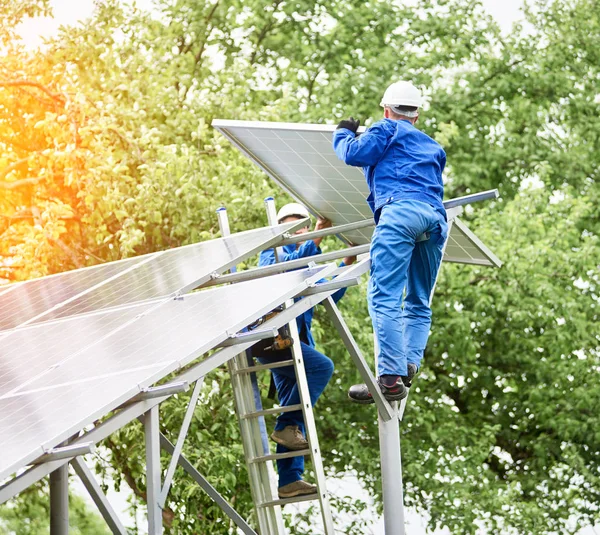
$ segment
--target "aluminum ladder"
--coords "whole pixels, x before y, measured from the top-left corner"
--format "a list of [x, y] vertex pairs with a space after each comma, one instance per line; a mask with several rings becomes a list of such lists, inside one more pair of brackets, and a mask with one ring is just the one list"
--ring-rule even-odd
[[[334, 535], [333, 521], [326, 486], [325, 475], [307, 381], [296, 322], [289, 322], [289, 330], [294, 342], [291, 349], [293, 359], [265, 364], [255, 365], [245, 351], [228, 362], [237, 414], [249, 477], [252, 498], [255, 505], [257, 521], [260, 535], [285, 535], [287, 531], [284, 525], [282, 514], [282, 505], [307, 501], [319, 501], [324, 535]], [[290, 365], [294, 366], [299, 390], [301, 403], [296, 405], [263, 410], [256, 376], [256, 372], [268, 370]], [[318, 493], [311, 495], [280, 499], [277, 493], [277, 476], [272, 462], [278, 459], [295, 457], [296, 456], [310, 457]], [[309, 445], [308, 449], [277, 454], [271, 452], [265, 417], [302, 409], [307, 439]], [[230, 234], [227, 212], [221, 207], [217, 212], [222, 237]], [[265, 200], [270, 225], [277, 225], [274, 200], [270, 197]], [[294, 301], [289, 301], [285, 306], [291, 306]], [[267, 427], [274, 428], [274, 423]]]

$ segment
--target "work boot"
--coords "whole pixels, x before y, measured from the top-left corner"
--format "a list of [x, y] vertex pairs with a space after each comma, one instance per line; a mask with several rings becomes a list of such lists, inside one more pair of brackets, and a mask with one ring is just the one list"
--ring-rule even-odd
[[[413, 364], [408, 364], [408, 377], [399, 376], [393, 385], [389, 385], [383, 384], [381, 378], [378, 378], [378, 383], [385, 398], [389, 401], [398, 401], [406, 397], [408, 393], [406, 389], [410, 386], [412, 379], [416, 373], [417, 367]], [[361, 404], [373, 404], [374, 400], [365, 383], [351, 386], [347, 394], [351, 401]]]
[[281, 430], [275, 430], [271, 435], [271, 439], [278, 444], [292, 450], [301, 450], [310, 448], [308, 442], [300, 430], [298, 425], [290, 425]]
[[299, 480], [278, 488], [278, 495], [280, 499], [289, 498], [306, 495], [317, 494], [317, 487], [313, 485], [302, 480]]
[[418, 372], [418, 366], [412, 363], [408, 363], [407, 368], [407, 376], [401, 376], [404, 384], [406, 388], [410, 388], [412, 385], [412, 381]]

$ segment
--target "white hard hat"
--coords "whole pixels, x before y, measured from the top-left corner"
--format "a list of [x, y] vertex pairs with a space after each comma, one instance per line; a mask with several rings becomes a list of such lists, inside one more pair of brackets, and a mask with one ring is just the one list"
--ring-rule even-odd
[[279, 223], [286, 218], [292, 216], [296, 216], [304, 218], [308, 218], [310, 215], [306, 207], [301, 204], [297, 203], [288, 203], [280, 208], [276, 215], [278, 223]]
[[[391, 84], [386, 90], [382, 98], [380, 105], [383, 107], [389, 107], [396, 112], [395, 108], [399, 106], [420, 108], [422, 99], [421, 91], [410, 82], [404, 81], [400, 81]], [[419, 114], [415, 111], [404, 111], [399, 110], [400, 114], [410, 117], [416, 116]]]

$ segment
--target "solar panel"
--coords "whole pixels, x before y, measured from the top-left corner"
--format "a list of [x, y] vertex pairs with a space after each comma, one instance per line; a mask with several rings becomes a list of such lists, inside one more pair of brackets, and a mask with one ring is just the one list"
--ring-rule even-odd
[[235, 234], [224, 238], [207, 241], [122, 261], [110, 263], [24, 282], [13, 291], [0, 296], [0, 331], [24, 324], [66, 317], [91, 311], [117, 306], [161, 296], [167, 296], [175, 292], [184, 292], [209, 280], [212, 272], [222, 272], [262, 249], [266, 248], [298, 223], [262, 228]]
[[[137, 394], [142, 387], [151, 385], [205, 353], [245, 326], [306, 288], [306, 280], [317, 272], [313, 270], [301, 270], [168, 299], [155, 303], [135, 305], [126, 311], [122, 309], [102, 312], [16, 329], [22, 336], [0, 339], [0, 370], [12, 370], [5, 374], [0, 402], [0, 480], [35, 459], [47, 449], [55, 446]], [[37, 357], [45, 362], [30, 373], [18, 373], [25, 363], [33, 363]]]
[[[307, 206], [313, 214], [330, 219], [335, 226], [371, 218], [372, 213], [366, 201], [369, 191], [363, 174], [360, 168], [349, 166], [339, 160], [332, 148], [332, 136], [335, 126], [329, 125], [219, 120], [214, 120], [212, 124], [240, 150], [267, 173], [273, 180], [293, 197]], [[462, 224], [452, 226], [444, 261], [487, 265], [499, 265], [499, 259]], [[368, 227], [343, 234], [342, 238], [353, 244], [364, 244], [370, 241], [373, 228]]]
[[[363, 173], [359, 168], [348, 166], [338, 159], [332, 147], [332, 134], [335, 129], [333, 125], [318, 125], [224, 120], [214, 120], [212, 124], [217, 129], [248, 157], [263, 169], [273, 180], [293, 197], [307, 206], [312, 213], [330, 219], [335, 226], [371, 218], [373, 214], [366, 202], [369, 192]], [[349, 243], [364, 244], [370, 241], [372, 229], [365, 228], [342, 235]]]
[[51, 309], [55, 306], [121, 273], [142, 261], [146, 257], [137, 257], [61, 273], [24, 282], [14, 286], [11, 292], [9, 289], [0, 295], [0, 330], [9, 329], [30, 320]]
[[443, 261], [448, 262], [488, 266], [499, 267], [503, 264], [498, 258], [459, 218], [454, 218], [445, 251]]

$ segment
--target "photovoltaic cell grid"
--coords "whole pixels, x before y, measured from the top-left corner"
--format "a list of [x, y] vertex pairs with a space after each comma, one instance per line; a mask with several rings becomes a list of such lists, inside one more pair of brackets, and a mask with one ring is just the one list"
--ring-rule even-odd
[[266, 247], [296, 224], [288, 224], [275, 227], [268, 227], [235, 234], [224, 238], [212, 240], [126, 260], [101, 265], [24, 282], [13, 291], [0, 294], [0, 331], [14, 328], [25, 323], [33, 323], [57, 319], [102, 309], [186, 291], [208, 280], [212, 272], [218, 270], [223, 271]]
[[448, 262], [468, 264], [473, 264], [494, 267], [501, 267], [501, 262], [495, 254], [490, 250], [487, 247], [459, 218], [454, 218], [443, 258], [443, 262]]
[[108, 263], [40, 278], [9, 286], [0, 296], [0, 331], [14, 327], [32, 319], [49, 310], [61, 303], [128, 269], [141, 261], [146, 257], [137, 257], [121, 261]]
[[[284, 189], [310, 209], [312, 213], [330, 219], [335, 226], [372, 218], [373, 214], [366, 202], [369, 192], [363, 173], [359, 168], [348, 166], [338, 159], [333, 150], [331, 138], [334, 127], [325, 125], [298, 125], [282, 123], [265, 123], [238, 121], [226, 121], [214, 120], [213, 125], [235, 145], [264, 170]], [[344, 238], [350, 243], [361, 244], [370, 242], [372, 229], [366, 228], [344, 234]]]
[[[143, 304], [123, 309], [102, 312], [16, 329], [23, 336], [0, 339], [0, 370], [9, 370], [3, 374], [0, 401], [0, 481], [40, 455], [137, 394], [142, 387], [149, 386], [213, 348], [234, 333], [308, 287], [306, 281], [315, 271], [303, 270], [190, 294], [180, 298], [172, 298], [153, 305]], [[35, 363], [40, 356], [44, 356], [44, 365], [37, 365], [26, 374], [21, 371], [26, 364]]]
[[[366, 202], [369, 192], [363, 173], [359, 168], [346, 165], [338, 159], [332, 147], [331, 137], [335, 127], [330, 125], [214, 120], [213, 125], [238, 148], [268, 174], [278, 184], [300, 202], [306, 205], [312, 213], [330, 219], [335, 226], [371, 218], [372, 213]], [[488, 265], [495, 265], [489, 256], [490, 251], [478, 240], [465, 236], [464, 225], [452, 227], [444, 261]], [[343, 238], [350, 243], [357, 244], [369, 243], [373, 228], [366, 228], [344, 234]]]

